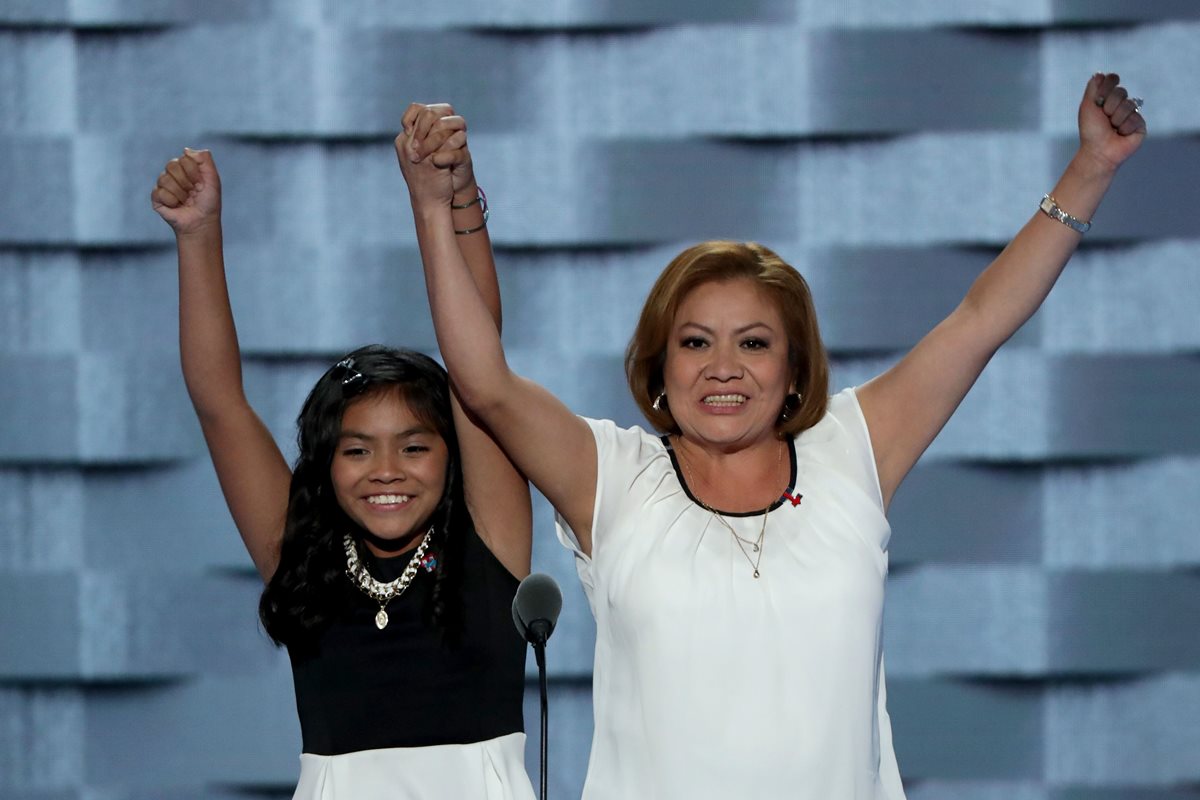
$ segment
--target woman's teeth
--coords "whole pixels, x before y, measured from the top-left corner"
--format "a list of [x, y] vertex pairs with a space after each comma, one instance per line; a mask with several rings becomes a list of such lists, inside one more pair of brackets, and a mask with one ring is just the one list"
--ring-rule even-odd
[[707, 405], [716, 406], [735, 406], [743, 404], [747, 399], [745, 395], [739, 394], [724, 394], [722, 395], [714, 395], [703, 398], [703, 402]]

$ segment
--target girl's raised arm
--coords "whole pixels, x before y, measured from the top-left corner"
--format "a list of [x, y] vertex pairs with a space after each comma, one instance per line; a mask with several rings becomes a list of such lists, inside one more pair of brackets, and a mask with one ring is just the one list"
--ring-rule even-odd
[[178, 255], [180, 301], [179, 312], [181, 360], [184, 378], [230, 512], [253, 561], [265, 581], [275, 570], [289, 496], [290, 470], [271, 434], [247, 402], [243, 389], [239, 345], [228, 296], [224, 270], [221, 221], [221, 189], [218, 171], [209, 150], [186, 150], [182, 156], [167, 163], [151, 194], [152, 207], [175, 231]]

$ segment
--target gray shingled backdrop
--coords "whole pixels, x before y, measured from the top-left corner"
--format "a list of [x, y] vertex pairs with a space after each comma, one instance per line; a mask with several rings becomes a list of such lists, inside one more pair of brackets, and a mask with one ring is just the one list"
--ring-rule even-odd
[[[185, 145], [212, 148], [225, 180], [229, 274], [252, 400], [289, 452], [298, 403], [331, 355], [370, 340], [434, 349], [407, 202], [389, 142], [407, 101], [452, 100], [469, 120], [478, 173], [491, 198], [512, 362], [584, 413], [640, 422], [621, 379], [621, 354], [648, 284], [675, 250], [702, 238], [762, 239], [811, 278], [840, 388], [882, 369], [954, 305], [973, 277], [1024, 222], [1072, 152], [1076, 98], [1092, 71], [1116, 69], [1146, 102], [1152, 137], [1116, 183], [1083, 247], [1044, 309], [1000, 354], [896, 500], [886, 634], [892, 716], [899, 758], [912, 800], [1200, 799], [1200, 526], [1193, 508], [1200, 484], [1200, 146], [1200, 6], [1192, 0], [746, 0], [481, 0], [421, 4], [398, 0], [0, 0], [0, 689], [0, 798], [7, 800], [288, 797], [297, 771], [298, 735], [286, 658], [268, 645], [255, 620], [256, 580], [223, 505], [179, 378], [172, 238], [146, 200], [159, 168]], [[567, 590], [565, 614], [551, 646], [554, 797], [577, 797], [589, 752], [592, 623], [567, 554], [554, 542], [548, 507], [538, 504], [535, 567], [555, 574]], [[530, 764], [536, 766], [536, 692], [530, 692]]]

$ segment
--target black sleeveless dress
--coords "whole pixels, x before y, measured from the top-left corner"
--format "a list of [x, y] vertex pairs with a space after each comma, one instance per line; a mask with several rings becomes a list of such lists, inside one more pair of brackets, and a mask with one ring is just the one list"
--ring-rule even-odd
[[[301, 786], [313, 782], [310, 772], [319, 769], [324, 787], [318, 796], [331, 798], [326, 757], [393, 748], [428, 748], [443, 745], [465, 745], [499, 740], [505, 743], [505, 764], [489, 769], [489, 782], [495, 772], [506, 773], [515, 797], [531, 796], [528, 779], [519, 760], [524, 743], [522, 705], [526, 645], [512, 623], [511, 604], [518, 583], [473, 531], [465, 533], [461, 555], [462, 629], [455, 645], [445, 642], [442, 632], [424, 620], [436, 576], [430, 571], [420, 570], [403, 595], [387, 603], [388, 625], [380, 631], [374, 621], [380, 605], [347, 581], [351, 592], [348, 610], [333, 622], [311, 647], [289, 648], [303, 742]], [[360, 545], [358, 554], [372, 576], [385, 583], [400, 576], [412, 556], [412, 551], [388, 559], [376, 558]], [[338, 796], [349, 795], [350, 786], [340, 786]], [[298, 791], [296, 796], [315, 796]]]

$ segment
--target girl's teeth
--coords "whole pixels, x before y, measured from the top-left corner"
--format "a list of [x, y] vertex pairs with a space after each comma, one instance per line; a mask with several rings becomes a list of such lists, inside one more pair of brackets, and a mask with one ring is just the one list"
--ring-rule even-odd
[[410, 498], [405, 495], [377, 495], [368, 498], [368, 502], [372, 504], [397, 504], [405, 502]]

